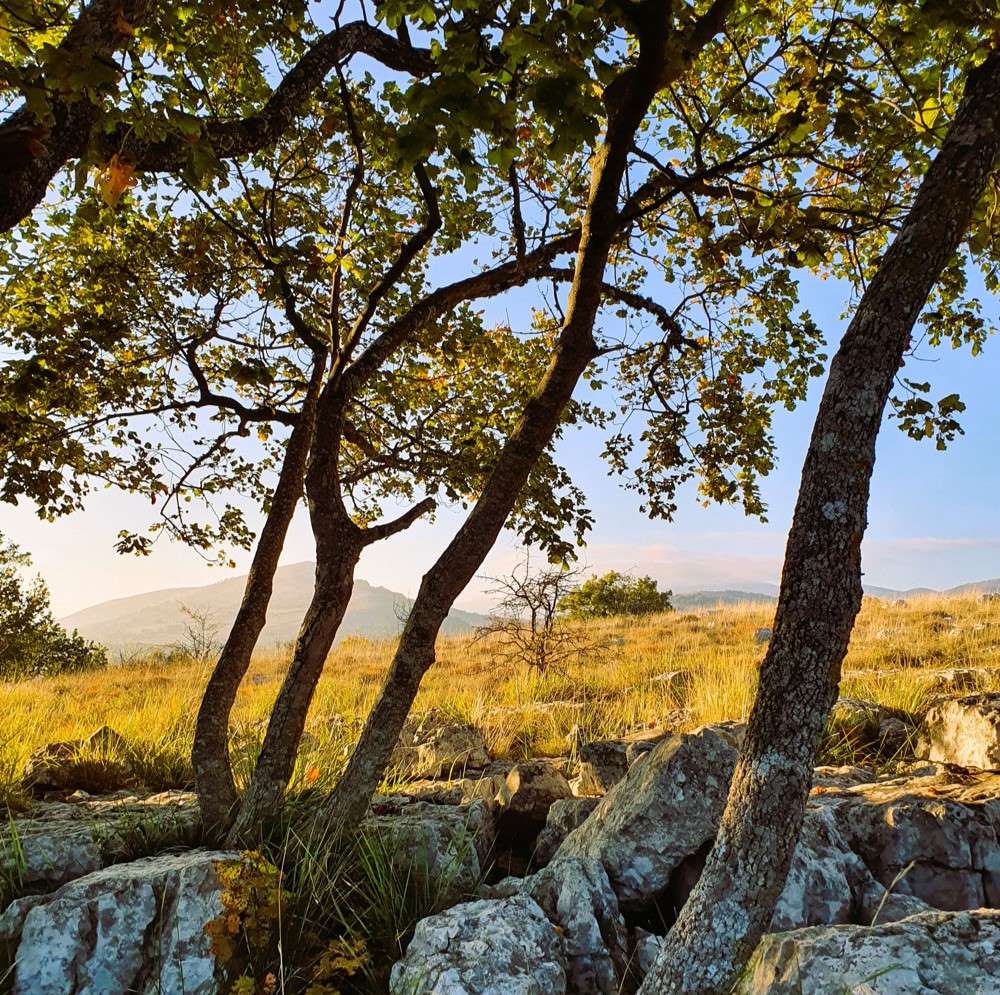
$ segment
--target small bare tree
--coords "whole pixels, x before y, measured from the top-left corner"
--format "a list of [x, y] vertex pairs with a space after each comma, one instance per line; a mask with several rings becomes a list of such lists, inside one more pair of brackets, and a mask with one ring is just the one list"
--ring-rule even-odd
[[221, 648], [218, 625], [213, 613], [181, 604], [180, 609], [185, 618], [184, 633], [182, 637], [173, 647], [176, 652], [196, 662], [205, 662], [214, 658]]
[[533, 571], [527, 554], [524, 559], [507, 577], [486, 577], [493, 585], [487, 592], [500, 598], [487, 623], [476, 630], [475, 640], [496, 636], [504, 662], [513, 665], [524, 665], [543, 673], [550, 667], [557, 666], [595, 645], [594, 640], [584, 628], [567, 623], [559, 614], [559, 605], [565, 595], [578, 586], [581, 570], [551, 566]]

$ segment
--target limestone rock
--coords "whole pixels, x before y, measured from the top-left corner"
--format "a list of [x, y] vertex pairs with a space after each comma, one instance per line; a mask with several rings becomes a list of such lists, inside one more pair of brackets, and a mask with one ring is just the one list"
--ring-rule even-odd
[[77, 802], [35, 802], [25, 818], [17, 818], [6, 831], [0, 830], [0, 872], [9, 877], [16, 876], [24, 890], [37, 890], [63, 884], [114, 863], [155, 852], [170, 846], [195, 843], [200, 830], [200, 815], [195, 796], [187, 792], [169, 791], [143, 798], [128, 794], [107, 798], [90, 798]]
[[969, 771], [941, 765], [936, 769], [812, 796], [810, 806], [827, 808], [844, 838], [885, 888], [893, 885], [894, 894], [915, 896], [938, 910], [974, 909], [983, 906], [1000, 907], [1000, 773]]
[[533, 861], [535, 867], [542, 867], [549, 863], [566, 836], [582, 824], [598, 804], [600, 799], [596, 797], [575, 797], [555, 801], [549, 809], [545, 826], [537, 838]]
[[917, 753], [931, 760], [984, 769], [1000, 769], [1000, 693], [985, 693], [964, 696], [935, 703], [926, 714], [920, 730]]
[[464, 806], [440, 805], [394, 796], [379, 800], [373, 807], [373, 814], [363, 822], [363, 829], [384, 841], [395, 860], [448, 884], [458, 893], [472, 890], [479, 884], [494, 842], [495, 830], [492, 805], [478, 800]]
[[683, 859], [714, 839], [738, 753], [731, 730], [706, 727], [694, 733], [671, 737], [637, 760], [622, 779], [605, 796], [588, 819], [565, 839], [554, 860], [570, 857], [597, 860], [603, 865], [622, 906], [642, 905], [667, 887], [672, 873]]
[[465, 777], [447, 780], [424, 779], [406, 783], [400, 786], [398, 793], [418, 800], [439, 804], [461, 805], [475, 800], [492, 801], [505, 782], [509, 766], [494, 762], [487, 768]]
[[43, 896], [33, 896], [14, 902], [0, 918], [0, 937], [17, 944], [13, 995], [77, 995], [81, 993], [157, 995], [162, 992], [183, 992], [187, 995], [214, 995], [225, 987], [226, 965], [218, 962], [205, 927], [224, 912], [218, 867], [241, 860], [239, 853], [192, 851], [103, 868]]
[[759, 628], [755, 631], [754, 640], [757, 645], [765, 645], [769, 643], [773, 635], [772, 629], [768, 627]]
[[895, 923], [872, 927], [844, 926], [811, 928], [766, 936], [736, 989], [737, 995], [873, 995], [995, 995], [1000, 994], [1000, 911], [982, 910], [976, 912], [920, 914]]
[[402, 960], [392, 967], [390, 983], [391, 995], [566, 995], [563, 941], [536, 902], [526, 895], [516, 895], [500, 901], [484, 900], [461, 904], [420, 922]]

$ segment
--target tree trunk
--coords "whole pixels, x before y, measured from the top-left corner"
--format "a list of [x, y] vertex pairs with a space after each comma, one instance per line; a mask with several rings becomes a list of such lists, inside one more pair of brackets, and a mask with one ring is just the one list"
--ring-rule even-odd
[[298, 749], [312, 697], [352, 594], [355, 569], [363, 547], [356, 534], [361, 532], [351, 522], [342, 542], [336, 547], [318, 547], [314, 593], [300, 628], [290, 666], [277, 698], [251, 782], [242, 800], [239, 812], [228, 838], [229, 845], [253, 843], [259, 835], [259, 828], [279, 811], [287, 785], [293, 772]]
[[384, 686], [370, 714], [345, 772], [328, 800], [323, 817], [332, 825], [351, 826], [363, 817], [388, 764], [425, 672], [433, 664], [436, 638], [443, 620], [494, 544], [534, 464], [551, 441], [578, 380], [597, 352], [592, 330], [601, 301], [604, 270], [617, 225], [620, 186], [635, 135], [656, 92], [667, 83], [667, 52], [679, 41], [686, 60], [674, 66], [678, 73], [720, 29], [730, 3], [719, 0], [687, 39], [674, 35], [661, 3], [633, 4], [640, 45], [637, 62], [613, 81], [604, 92], [609, 119], [603, 143], [594, 154], [590, 187], [564, 323], [551, 363], [510, 438], [506, 442], [476, 504], [456, 535], [422, 580]]
[[968, 78], [964, 100], [900, 232], [885, 255], [833, 359], [805, 461], [797, 504], [788, 541], [773, 637], [760, 672], [760, 686], [714, 849], [701, 876], [640, 990], [643, 995], [726, 993], [766, 930], [782, 888], [803, 818], [818, 743], [837, 692], [842, 662], [862, 597], [860, 558], [877, 437], [888, 397], [916, 320], [936, 280], [960, 244], [975, 207], [1000, 156], [1000, 55], [994, 54]]
[[210, 836], [228, 829], [237, 800], [229, 755], [229, 720], [239, 687], [248, 669], [252, 654], [264, 626], [275, 573], [289, 526], [302, 493], [306, 465], [314, 430], [316, 398], [320, 377], [315, 374], [309, 392], [290, 436], [279, 477], [257, 545], [246, 583], [244, 597], [199, 706], [192, 755], [198, 797], [204, 823]]

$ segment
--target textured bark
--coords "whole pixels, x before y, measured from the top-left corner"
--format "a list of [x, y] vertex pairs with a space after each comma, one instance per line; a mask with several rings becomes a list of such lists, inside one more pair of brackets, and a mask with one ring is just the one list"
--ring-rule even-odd
[[668, 19], [669, 5], [654, 2], [632, 5], [633, 29], [641, 41], [637, 62], [613, 81], [605, 92], [608, 122], [604, 140], [593, 157], [590, 193], [581, 228], [575, 269], [563, 325], [551, 363], [502, 451], [472, 511], [445, 550], [423, 578], [382, 691], [373, 708], [346, 769], [326, 805], [325, 818], [333, 825], [351, 825], [361, 819], [384, 773], [423, 676], [433, 662], [436, 637], [447, 613], [492, 548], [534, 464], [550, 443], [579, 378], [596, 354], [593, 328], [602, 295], [604, 271], [620, 218], [619, 191], [634, 137], [656, 92], [684, 69], [721, 28], [731, 2], [717, 2], [686, 36], [673, 35]]
[[205, 690], [198, 712], [192, 755], [198, 798], [207, 832], [213, 834], [228, 827], [237, 799], [229, 755], [229, 720], [238, 689], [248, 669], [252, 654], [266, 621], [266, 614], [273, 588], [273, 580], [287, 531], [302, 493], [307, 460], [314, 430], [317, 393], [323, 364], [318, 362], [310, 389], [289, 439], [280, 474], [256, 548], [245, 587], [244, 598]]
[[766, 929], [785, 879], [803, 816], [819, 739], [837, 692], [841, 665], [862, 597], [860, 547], [865, 527], [876, 440], [892, 385], [908, 344], [911, 330], [934, 284], [959, 245], [988, 178], [1000, 159], [1000, 55], [994, 53], [967, 81], [965, 99], [899, 233], [885, 255], [833, 359], [805, 461], [797, 504], [788, 541], [773, 637], [760, 672], [760, 686], [716, 843], [705, 869], [640, 990], [645, 995], [726, 993]]
[[352, 593], [355, 568], [363, 547], [361, 530], [348, 520], [341, 520], [326, 544], [318, 548], [314, 592], [297, 637], [293, 658], [272, 712], [256, 768], [228, 838], [230, 845], [251, 845], [259, 837], [260, 829], [280, 808], [288, 782], [292, 775], [299, 744], [314, 691]]

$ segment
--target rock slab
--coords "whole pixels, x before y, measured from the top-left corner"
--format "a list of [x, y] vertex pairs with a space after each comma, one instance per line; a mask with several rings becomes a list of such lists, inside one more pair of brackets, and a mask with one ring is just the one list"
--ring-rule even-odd
[[212, 995], [225, 989], [227, 965], [218, 961], [206, 928], [223, 913], [223, 895], [218, 873], [223, 866], [241, 861], [239, 853], [191, 851], [106, 867], [64, 885], [51, 894], [25, 897], [12, 903], [0, 919], [0, 937], [16, 945], [16, 964], [12, 995], [159, 995], [170, 991], [189, 995]]

